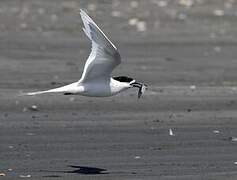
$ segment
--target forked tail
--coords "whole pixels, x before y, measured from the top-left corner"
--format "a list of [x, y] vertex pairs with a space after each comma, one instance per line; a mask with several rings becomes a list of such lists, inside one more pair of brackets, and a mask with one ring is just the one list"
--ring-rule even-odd
[[74, 83], [61, 87], [57, 88], [44, 91], [38, 91], [34, 92], [24, 93], [22, 95], [30, 96], [42, 94], [51, 93], [72, 93], [74, 89], [79, 87], [77, 87], [78, 83]]
[[20, 94], [22, 95], [25, 96], [23, 95], [28, 96], [32, 96], [42, 94], [51, 93], [60, 92], [58, 91], [54, 91], [57, 89], [54, 89], [50, 90], [42, 91], [32, 92], [24, 93]]

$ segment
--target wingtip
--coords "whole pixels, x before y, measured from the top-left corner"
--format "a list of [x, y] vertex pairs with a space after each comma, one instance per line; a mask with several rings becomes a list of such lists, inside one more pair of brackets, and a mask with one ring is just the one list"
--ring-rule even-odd
[[80, 15], [83, 17], [84, 16], [88, 17], [88, 13], [87, 15], [86, 10], [82, 9], [80, 9]]
[[80, 14], [81, 16], [83, 12], [84, 14], [84, 10], [82, 9], [80, 9]]
[[85, 13], [85, 10], [81, 8], [80, 9], [80, 13]]

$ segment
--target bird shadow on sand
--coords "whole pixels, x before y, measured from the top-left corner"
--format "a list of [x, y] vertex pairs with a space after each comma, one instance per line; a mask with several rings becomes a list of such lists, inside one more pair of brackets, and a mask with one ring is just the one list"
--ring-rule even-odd
[[[55, 170], [56, 171], [52, 170], [53, 171], [49, 170], [40, 170], [40, 172], [55, 173], [61, 173], [70, 174], [68, 173], [75, 174], [92, 175], [109, 174], [106, 169], [99, 168], [95, 167], [82, 166], [78, 166], [71, 165], [67, 166], [73, 169], [70, 170], [68, 170], [62, 171], [64, 170], [59, 171]], [[48, 176], [43, 176], [46, 177], [50, 177]]]
[[80, 166], [75, 166], [71, 165], [68, 167], [75, 168], [73, 169], [75, 170], [65, 171], [65, 173], [69, 173], [82, 174], [91, 174], [89, 175], [98, 174], [109, 174], [106, 169], [98, 168], [94, 167]]

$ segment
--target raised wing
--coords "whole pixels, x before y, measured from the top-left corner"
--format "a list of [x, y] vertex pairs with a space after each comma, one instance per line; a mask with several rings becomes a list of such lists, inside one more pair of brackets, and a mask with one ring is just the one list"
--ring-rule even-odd
[[84, 24], [84, 28], [83, 29], [85, 33], [92, 42], [92, 49], [90, 54], [85, 64], [84, 70], [81, 78], [78, 82], [86, 82], [96, 80], [98, 79], [107, 80], [110, 78], [111, 73], [115, 67], [121, 63], [121, 60], [120, 55], [116, 48], [113, 44], [105, 35], [90, 17], [82, 10], [80, 12], [82, 20]]

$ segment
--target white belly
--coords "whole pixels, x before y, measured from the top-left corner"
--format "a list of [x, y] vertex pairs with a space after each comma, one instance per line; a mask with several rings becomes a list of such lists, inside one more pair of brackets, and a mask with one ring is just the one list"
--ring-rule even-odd
[[83, 84], [84, 90], [85, 91], [78, 93], [81, 95], [87, 96], [102, 97], [112, 96], [117, 94], [122, 91], [128, 89], [120, 86], [119, 86], [113, 82], [109, 81], [111, 82], [105, 83], [107, 82], [103, 83], [102, 82], [98, 83], [93, 83]]

